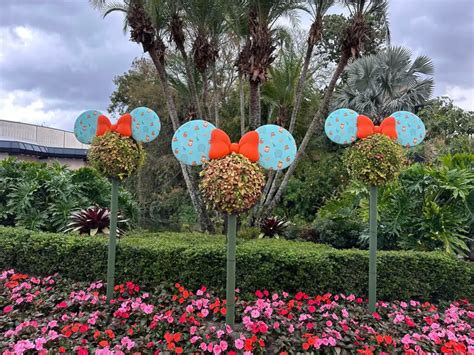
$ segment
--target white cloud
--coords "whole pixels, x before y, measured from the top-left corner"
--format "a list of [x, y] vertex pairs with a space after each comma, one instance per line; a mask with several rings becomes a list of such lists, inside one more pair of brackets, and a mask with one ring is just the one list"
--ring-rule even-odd
[[465, 110], [474, 111], [474, 88], [466, 88], [454, 85], [448, 85], [446, 88], [445, 96], [452, 98], [455, 104]]
[[48, 108], [50, 104], [46, 99], [42, 98], [37, 91], [28, 91], [18, 90], [7, 92], [0, 90], [0, 119], [28, 123], [63, 129], [72, 131], [75, 119], [81, 112], [74, 110], [52, 109]]

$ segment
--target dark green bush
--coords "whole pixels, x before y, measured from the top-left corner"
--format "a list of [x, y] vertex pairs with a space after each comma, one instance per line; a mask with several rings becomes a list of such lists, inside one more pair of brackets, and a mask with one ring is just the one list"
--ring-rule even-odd
[[[360, 250], [336, 250], [326, 246], [312, 243], [281, 240], [240, 240], [237, 247], [237, 286], [245, 293], [261, 289], [295, 292], [300, 290], [315, 294], [327, 292], [365, 295], [368, 281], [368, 252]], [[225, 238], [193, 233], [158, 233], [132, 236], [120, 240], [117, 250], [116, 281], [134, 280], [144, 285], [154, 285], [165, 282], [180, 282], [193, 289], [204, 285], [220, 291], [225, 284]], [[67, 277], [78, 280], [105, 280], [107, 259], [107, 241], [103, 239], [31, 232], [23, 229], [0, 228], [0, 269], [14, 268], [19, 271], [45, 275], [58, 272]], [[424, 300], [451, 300], [463, 297], [473, 299], [474, 265], [443, 254], [431, 252], [381, 251], [378, 255], [378, 297], [385, 300], [414, 298]]]

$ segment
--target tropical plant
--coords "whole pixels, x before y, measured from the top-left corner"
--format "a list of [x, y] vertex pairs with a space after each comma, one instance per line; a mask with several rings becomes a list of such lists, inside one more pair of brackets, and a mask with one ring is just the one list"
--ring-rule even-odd
[[[109, 235], [110, 231], [109, 229], [110, 223], [110, 210], [107, 208], [103, 208], [96, 206], [91, 207], [74, 212], [70, 216], [70, 221], [64, 231], [66, 233], [78, 233], [81, 235], [85, 235], [94, 236], [102, 234], [103, 235]], [[128, 222], [120, 213], [117, 217], [117, 236], [120, 237], [124, 235], [124, 229], [119, 226]]]
[[431, 59], [426, 56], [418, 56], [412, 63], [410, 50], [403, 47], [388, 47], [386, 50], [373, 55], [363, 56], [347, 66], [346, 70], [347, 76], [344, 84], [335, 94], [333, 100], [333, 108], [349, 108], [371, 117], [374, 121], [379, 122], [384, 118], [397, 111], [408, 111], [413, 112], [415, 108], [425, 103], [431, 96], [434, 85], [433, 78], [428, 76], [433, 74], [434, 68]]
[[[71, 170], [58, 164], [49, 165], [31, 162], [25, 162], [12, 159], [6, 159], [0, 162], [0, 225], [7, 225], [22, 226], [32, 230], [39, 230], [56, 232], [64, 229], [68, 222], [72, 211], [95, 204], [106, 207], [110, 202], [110, 183], [93, 169], [88, 167], [84, 167], [77, 170]], [[132, 224], [137, 223], [137, 206], [131, 194], [121, 188], [119, 195], [121, 208]]]
[[[469, 250], [467, 244], [472, 237], [474, 229], [474, 174], [473, 165], [466, 169], [461, 167], [474, 157], [472, 153], [470, 158], [465, 156], [444, 158], [438, 164], [431, 166], [415, 164], [402, 171], [398, 180], [379, 188], [378, 210], [379, 214], [378, 239], [379, 247], [383, 249], [406, 249], [426, 251], [438, 250], [451, 254], [465, 256]], [[342, 240], [347, 238], [347, 229], [342, 226], [359, 220], [366, 229], [360, 232], [362, 246], [366, 245], [368, 238], [367, 229], [369, 210], [367, 191], [352, 183], [338, 197], [328, 201], [318, 212], [317, 219], [320, 223], [328, 225], [329, 221], [338, 221], [339, 235], [332, 238]]]
[[309, 30], [307, 41], [307, 48], [299, 78], [296, 88], [294, 103], [289, 126], [290, 133], [293, 133], [297, 118], [301, 105], [305, 90], [305, 85], [308, 75], [308, 70], [315, 45], [317, 44], [322, 36], [323, 30], [323, 18], [327, 12], [334, 4], [336, 0], [310, 0], [308, 4], [313, 20]]
[[317, 111], [311, 121], [304, 137], [300, 144], [293, 164], [289, 167], [277, 189], [270, 189], [270, 192], [275, 191], [271, 196], [266, 196], [266, 201], [262, 209], [269, 211], [273, 210], [280, 201], [282, 197], [283, 193], [286, 189], [290, 178], [293, 174], [299, 161], [302, 157], [313, 135], [318, 127], [322, 127], [322, 122], [328, 111], [330, 102], [337, 82], [350, 59], [359, 57], [363, 50], [366, 43], [369, 39], [375, 25], [374, 17], [381, 19], [386, 19], [387, 10], [388, 4], [386, 0], [375, 0], [371, 1], [361, 0], [345, 0], [344, 2], [350, 13], [350, 18], [348, 23], [344, 30], [340, 45], [340, 57], [337, 65], [334, 71], [321, 103]]
[[[166, 48], [164, 37], [169, 30], [171, 22], [176, 11], [175, 1], [144, 0], [128, 0], [118, 4], [104, 0], [90, 0], [93, 5], [102, 11], [105, 16], [114, 11], [122, 11], [125, 15], [125, 21], [130, 30], [130, 40], [139, 44], [142, 46], [144, 53], [148, 53], [156, 69], [160, 82], [160, 87], [163, 97], [165, 97], [169, 116], [174, 130], [178, 128], [180, 124], [178, 113], [173, 95], [172, 89], [169, 84], [165, 58]], [[211, 222], [198, 188], [197, 180], [195, 174], [191, 168], [180, 163], [181, 170], [193, 205], [197, 214], [200, 225], [202, 230], [213, 232], [214, 228]], [[184, 33], [178, 31], [180, 36]]]
[[298, 19], [296, 9], [302, 9], [302, 1], [298, 0], [248, 0], [242, 2], [241, 16], [247, 18], [248, 22], [248, 31], [246, 41], [239, 54], [236, 64], [239, 72], [247, 78], [249, 83], [249, 107], [250, 129], [256, 129], [261, 124], [260, 91], [261, 84], [267, 80], [268, 70], [270, 66], [276, 58], [274, 52], [276, 48], [275, 38], [279, 29], [275, 22], [284, 15], [293, 20]]
[[283, 236], [285, 236], [286, 231], [290, 224], [286, 219], [276, 216], [268, 217], [263, 218], [260, 222], [260, 231], [259, 238], [263, 238], [266, 237], [278, 239]]

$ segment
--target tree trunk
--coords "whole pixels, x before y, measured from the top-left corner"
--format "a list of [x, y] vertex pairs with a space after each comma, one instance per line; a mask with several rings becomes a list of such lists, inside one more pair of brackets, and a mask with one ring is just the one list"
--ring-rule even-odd
[[259, 127], [261, 123], [260, 92], [260, 83], [253, 80], [249, 80], [250, 92], [250, 130], [254, 130]]
[[244, 92], [243, 77], [241, 73], [239, 72], [238, 80], [239, 86], [240, 106], [240, 124], [241, 135], [242, 137], [245, 133], [245, 105], [245, 97]]
[[205, 70], [205, 71], [201, 73], [203, 85], [202, 96], [204, 114], [208, 117], [210, 118], [211, 117], [210, 110], [208, 102], [208, 94], [209, 88], [207, 76], [207, 70]]
[[290, 121], [289, 132], [293, 133], [296, 122], [297, 116], [299, 112], [301, 105], [305, 83], [310, 62], [315, 44], [320, 40], [322, 31], [323, 21], [322, 15], [319, 11], [314, 22], [313, 22], [309, 31], [307, 42], [307, 49], [303, 65], [298, 83], [295, 97], [295, 101]]
[[297, 116], [299, 112], [301, 105], [307, 74], [314, 46], [309, 44], [308, 45], [303, 65], [298, 83], [296, 90], [295, 101], [290, 121], [289, 130], [290, 133], [293, 133], [295, 127]]
[[330, 102], [337, 82], [348, 62], [351, 54], [347, 52], [343, 52], [340, 59], [337, 67], [333, 74], [332, 78], [327, 89], [320, 107], [314, 116], [298, 149], [294, 162], [289, 167], [277, 191], [268, 206], [269, 211], [273, 210], [280, 200], [286, 188], [288, 183], [296, 168], [297, 164], [301, 158], [312, 136], [315, 132], [317, 127], [322, 127], [322, 121], [327, 114]]
[[213, 85], [213, 89], [214, 93], [213, 98], [213, 104], [214, 114], [215, 126], [218, 128], [220, 124], [219, 119], [219, 90], [217, 80], [217, 76], [216, 63], [214, 62], [212, 67]]
[[[214, 233], [214, 226], [211, 222], [198, 188], [197, 180], [194, 178], [190, 167], [180, 162], [180, 165], [183, 175], [192, 203], [197, 214], [199, 223], [202, 230]], [[166, 72], [164, 67], [156, 50], [152, 49], [149, 52], [151, 58], [157, 70], [161, 83], [160, 87], [162, 88], [163, 94], [166, 98], [167, 106], [172, 123], [174, 131], [176, 131], [180, 124], [173, 98], [169, 89]]]
[[186, 74], [188, 82], [188, 86], [191, 94], [191, 100], [196, 110], [198, 117], [202, 119], [204, 118], [202, 108], [197, 94], [197, 90], [190, 61], [185, 50], [184, 49], [180, 49], [181, 54], [185, 65]]

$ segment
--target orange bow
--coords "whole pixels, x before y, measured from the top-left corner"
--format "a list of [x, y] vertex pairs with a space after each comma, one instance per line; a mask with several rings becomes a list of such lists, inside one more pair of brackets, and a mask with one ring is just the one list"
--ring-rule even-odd
[[219, 129], [214, 129], [211, 133], [209, 157], [212, 159], [216, 159], [224, 157], [234, 152], [243, 155], [253, 162], [257, 162], [259, 159], [259, 150], [258, 152], [259, 137], [258, 132], [254, 131], [248, 132], [240, 139], [239, 143], [232, 143], [228, 135], [223, 131]]
[[96, 133], [96, 136], [101, 136], [109, 131], [116, 132], [125, 137], [130, 137], [132, 134], [132, 128], [131, 130], [132, 122], [132, 116], [128, 113], [122, 116], [118, 119], [117, 123], [112, 125], [110, 121], [106, 116], [102, 115], [98, 117]]
[[397, 139], [396, 122], [395, 117], [389, 117], [384, 119], [379, 126], [374, 125], [371, 119], [366, 116], [362, 115], [358, 115], [357, 120], [357, 138], [364, 139], [371, 135], [379, 133], [387, 136], [393, 139]]

